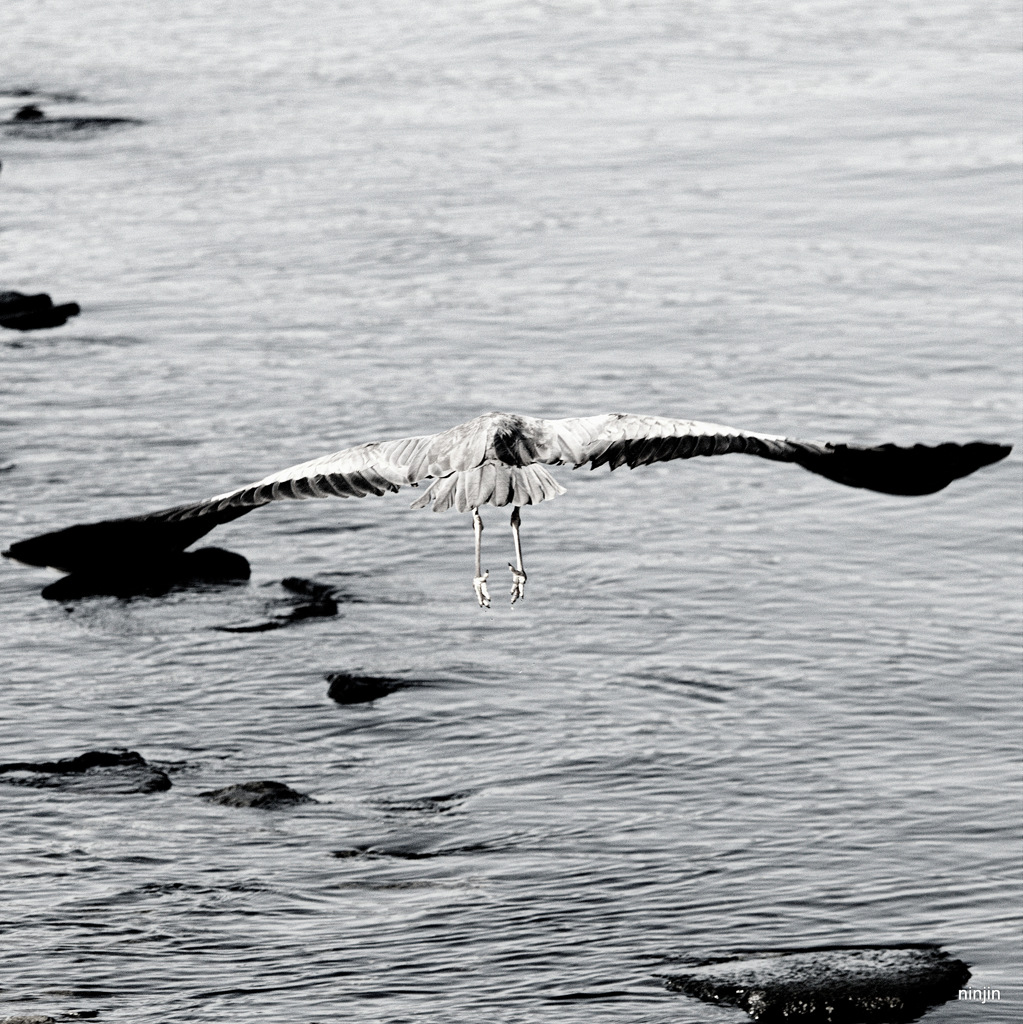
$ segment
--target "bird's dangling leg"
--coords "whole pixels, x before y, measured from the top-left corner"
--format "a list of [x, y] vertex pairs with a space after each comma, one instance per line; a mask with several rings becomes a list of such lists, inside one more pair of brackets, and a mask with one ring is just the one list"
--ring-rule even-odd
[[512, 529], [516, 558], [516, 566], [509, 564], [509, 568], [512, 574], [511, 602], [512, 606], [520, 599], [524, 599], [524, 589], [527, 578], [523, 565], [519, 529], [521, 520], [518, 506], [514, 506], [511, 516], [510, 523]]
[[475, 542], [475, 575], [473, 584], [476, 597], [481, 607], [489, 609], [491, 601], [487, 586], [489, 571], [481, 571], [481, 537], [483, 530], [483, 524], [477, 507], [472, 507]]

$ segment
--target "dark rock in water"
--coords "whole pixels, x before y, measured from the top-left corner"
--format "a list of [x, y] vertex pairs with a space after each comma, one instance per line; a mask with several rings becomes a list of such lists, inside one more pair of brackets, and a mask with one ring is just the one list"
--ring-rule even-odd
[[329, 685], [327, 695], [338, 704], [347, 705], [370, 702], [412, 685], [393, 678], [380, 677], [356, 676], [341, 672], [327, 674], [325, 678]]
[[124, 598], [161, 595], [176, 587], [184, 587], [207, 583], [229, 583], [247, 580], [251, 573], [249, 563], [242, 555], [219, 548], [211, 547], [140, 561], [137, 565], [112, 568], [109, 572], [95, 571], [71, 573], [42, 589], [42, 596], [47, 600], [68, 601], [93, 596], [112, 596]]
[[316, 802], [313, 798], [292, 789], [286, 785], [275, 781], [257, 781], [232, 785], [216, 790], [203, 792], [199, 794], [202, 799], [225, 806], [247, 808], [273, 809], [307, 803]]
[[337, 612], [336, 603], [332, 610], [329, 605], [317, 603], [309, 605], [301, 605], [292, 610], [288, 615], [258, 622], [231, 626], [216, 626], [212, 628], [218, 631], [233, 633], [256, 633], [276, 630], [309, 618], [334, 616]]
[[234, 580], [246, 580], [251, 576], [251, 570], [247, 559], [240, 554], [216, 547], [204, 547], [191, 552], [184, 552], [189, 581], [216, 582]]
[[334, 600], [334, 588], [326, 584], [299, 577], [286, 577], [281, 582], [281, 586], [290, 592], [305, 598], [317, 601], [325, 600], [330, 601]]
[[21, 108], [8, 120], [0, 123], [0, 130], [9, 137], [45, 140], [78, 139], [88, 138], [113, 128], [144, 124], [136, 118], [88, 116], [50, 118], [36, 105], [30, 104]]
[[0, 317], [29, 312], [35, 312], [52, 308], [52, 301], [49, 295], [42, 293], [31, 295], [14, 291], [0, 291]]
[[76, 303], [72, 302], [59, 305], [55, 305], [50, 309], [42, 312], [19, 314], [4, 318], [0, 325], [9, 329], [25, 331], [55, 328], [63, 325], [71, 318], [80, 315], [81, 307]]
[[314, 617], [331, 617], [338, 613], [338, 604], [332, 587], [318, 582], [297, 577], [288, 577], [280, 582], [283, 587], [300, 598], [283, 622], [292, 622]]
[[26, 331], [56, 327], [65, 324], [69, 318], [80, 314], [80, 308], [77, 303], [54, 305], [50, 296], [44, 293], [29, 295], [14, 291], [2, 291], [0, 295], [0, 326], [15, 330]]
[[0, 1019], [0, 1024], [57, 1024], [57, 1019], [49, 1015], [33, 1014], [19, 1014], [11, 1016], [6, 1016]]
[[152, 766], [138, 752], [126, 750], [90, 751], [75, 757], [43, 762], [12, 762], [0, 765], [0, 781], [11, 784], [41, 788], [88, 788], [93, 791], [123, 793], [151, 793], [171, 789], [171, 781], [165, 772]]
[[232, 626], [218, 626], [213, 628], [221, 632], [241, 633], [262, 632], [274, 630], [311, 618], [336, 616], [338, 611], [338, 605], [332, 587], [313, 581], [296, 577], [289, 577], [281, 581], [282, 587], [302, 599], [294, 602], [290, 611], [286, 614], [255, 623]]
[[754, 954], [702, 963], [666, 977], [667, 988], [710, 1002], [741, 1007], [753, 1020], [791, 1024], [900, 1024], [915, 1020], [930, 1008], [955, 997], [971, 974], [967, 965], [933, 946], [848, 948]]
[[44, 119], [46, 116], [43, 111], [33, 104], [28, 104], [19, 109], [13, 116], [13, 120], [18, 121], [35, 121]]

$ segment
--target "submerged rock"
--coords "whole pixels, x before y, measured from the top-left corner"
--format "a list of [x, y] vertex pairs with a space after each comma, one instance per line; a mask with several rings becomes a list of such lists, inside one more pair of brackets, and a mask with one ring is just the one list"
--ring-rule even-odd
[[252, 572], [248, 562], [242, 555], [220, 548], [211, 547], [149, 559], [134, 566], [113, 567], [108, 571], [85, 571], [70, 574], [45, 587], [40, 594], [44, 599], [59, 601], [67, 601], [94, 596], [113, 596], [123, 598], [142, 596], [159, 596], [174, 588], [206, 583], [229, 583], [247, 580]]
[[287, 577], [280, 582], [283, 587], [299, 599], [285, 618], [286, 623], [314, 617], [331, 617], [338, 613], [338, 605], [335, 593], [332, 587], [318, 582], [297, 577]]
[[15, 330], [26, 331], [50, 328], [60, 326], [66, 323], [68, 319], [81, 313], [78, 303], [55, 305], [49, 295], [45, 293], [29, 295], [15, 291], [0, 291], [0, 326]]
[[152, 766], [137, 751], [116, 750], [112, 751], [90, 751], [74, 757], [42, 762], [12, 762], [0, 765], [0, 781], [10, 784], [40, 788], [87, 788], [94, 791], [109, 793], [149, 793], [169, 790], [173, 784], [165, 772]]
[[954, 998], [971, 973], [967, 965], [933, 946], [851, 948], [751, 954], [699, 964], [665, 978], [667, 988], [710, 1002], [741, 1007], [753, 1020], [794, 1024], [900, 1024], [914, 1020], [931, 1007]]
[[255, 781], [233, 785], [219, 789], [200, 793], [201, 798], [209, 802], [231, 807], [273, 809], [307, 803], [316, 802], [313, 798], [292, 789], [287, 785], [274, 781]]
[[317, 582], [317, 581], [299, 577], [285, 577], [281, 582], [281, 586], [288, 591], [301, 597], [313, 601], [333, 601], [335, 597], [334, 588], [329, 585]]
[[333, 587], [310, 580], [297, 577], [289, 577], [281, 580], [281, 586], [296, 597], [285, 597], [292, 605], [287, 613], [254, 623], [243, 624], [234, 626], [218, 626], [213, 628], [219, 631], [237, 633], [262, 632], [274, 630], [311, 618], [336, 616], [338, 612], [338, 605]]
[[325, 678], [329, 685], [327, 695], [338, 704], [347, 705], [370, 702], [412, 685], [393, 678], [385, 677], [357, 676], [341, 672], [327, 674]]
[[435, 848], [402, 847], [398, 846], [384, 847], [368, 844], [336, 849], [330, 852], [333, 858], [341, 860], [360, 858], [390, 858], [402, 860], [423, 860], [470, 854], [493, 852], [496, 848], [493, 844], [478, 842], [449, 847]]
[[48, 140], [59, 140], [63, 138], [85, 138], [113, 128], [144, 124], [136, 118], [92, 116], [50, 117], [34, 102], [23, 106], [12, 115], [9, 120], [0, 122], [0, 128], [6, 136]]
[[19, 109], [13, 116], [13, 120], [18, 121], [34, 121], [44, 119], [46, 116], [42, 110], [33, 104], [28, 104]]

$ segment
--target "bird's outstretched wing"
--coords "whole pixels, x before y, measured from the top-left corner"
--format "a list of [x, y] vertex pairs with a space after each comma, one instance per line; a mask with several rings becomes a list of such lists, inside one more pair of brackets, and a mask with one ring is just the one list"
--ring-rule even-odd
[[215, 528], [274, 500], [333, 496], [354, 497], [399, 490], [399, 485], [416, 483], [409, 469], [387, 458], [393, 452], [415, 455], [423, 438], [409, 438], [399, 441], [362, 445], [286, 469], [249, 485], [200, 501], [129, 517], [77, 525], [12, 544], [3, 554], [31, 565], [48, 566], [67, 572], [93, 573], [131, 570], [133, 566], [179, 553]]
[[126, 565], [179, 552], [216, 527], [274, 500], [379, 495], [430, 479], [435, 482], [412, 506], [464, 511], [474, 506], [535, 504], [564, 492], [544, 465], [632, 467], [681, 458], [739, 453], [793, 463], [843, 484], [901, 495], [927, 494], [1006, 456], [1010, 447], [984, 443], [868, 447], [797, 440], [695, 421], [625, 414], [549, 420], [491, 412], [441, 433], [361, 445], [285, 469], [255, 482], [199, 502], [132, 517], [74, 526], [14, 544], [4, 554], [30, 564], [51, 566], [70, 572], [108, 570], [112, 564]]
[[[476, 504], [533, 504], [564, 492], [544, 467], [533, 460], [512, 465], [504, 462], [494, 448], [495, 425], [523, 422], [523, 418], [489, 413], [443, 432], [360, 445], [284, 469], [260, 480], [204, 500], [131, 517], [81, 524], [12, 544], [3, 554], [28, 564], [53, 567], [66, 572], [105, 573], [129, 571], [136, 565], [178, 553], [218, 526], [275, 500], [379, 495], [432, 478], [436, 483], [413, 507], [431, 503], [437, 511], [455, 506], [461, 512]], [[479, 498], [484, 490], [490, 497]]]
[[607, 463], [611, 471], [625, 464], [632, 468], [660, 461], [739, 453], [758, 456], [769, 460], [794, 463], [844, 485], [898, 495], [922, 495], [937, 492], [953, 481], [1007, 456], [1012, 446], [979, 442], [901, 447], [893, 444], [865, 446], [801, 440], [753, 432], [715, 424], [627, 414], [610, 415], [546, 421], [548, 441], [543, 460], [596, 468]]

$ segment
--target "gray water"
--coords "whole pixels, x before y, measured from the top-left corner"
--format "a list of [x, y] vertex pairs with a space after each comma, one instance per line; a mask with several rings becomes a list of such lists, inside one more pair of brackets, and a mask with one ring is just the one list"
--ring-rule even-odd
[[[903, 499], [844, 489], [800, 470], [737, 456], [614, 472], [558, 472], [569, 494], [523, 513], [527, 600], [509, 609], [502, 579], [489, 613], [474, 605], [469, 518], [407, 509], [415, 493], [361, 501], [281, 503], [218, 530], [210, 539], [251, 559], [251, 583], [126, 601], [100, 597], [62, 606], [38, 597], [52, 572], [0, 564], [2, 760], [38, 760], [124, 746], [171, 771], [173, 789], [149, 796], [3, 786], [0, 1014], [97, 1010], [106, 1022], [608, 1021], [725, 1023], [745, 1016], [666, 992], [659, 978], [674, 956], [843, 943], [937, 942], [973, 966], [972, 986], [1000, 989], [1001, 1004], [945, 1004], [928, 1021], [1019, 1019], [1019, 454], [929, 498]], [[550, 3], [141, 3], [4, 0], [0, 45], [0, 115], [17, 110], [16, 88], [78, 93], [78, 102], [36, 100], [52, 115], [138, 116], [147, 124], [64, 141], [0, 136], [0, 286], [81, 303], [82, 316], [57, 330], [0, 337], [0, 542], [203, 497], [354, 443], [443, 429], [492, 408], [552, 417], [620, 410], [696, 418], [793, 436], [867, 443], [1020, 438], [1020, 18], [1012, 2]], [[299, 575], [343, 591], [340, 614], [265, 633], [230, 634], [212, 627], [258, 621], [282, 606], [281, 578]], [[279, 812], [216, 807], [197, 798], [202, 790], [254, 779], [282, 780], [318, 802]], [[387, 675], [418, 684], [369, 705], [341, 707], [326, 697], [325, 672]], [[505, 510], [487, 510], [483, 552], [496, 580], [512, 552]]]

